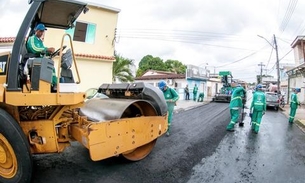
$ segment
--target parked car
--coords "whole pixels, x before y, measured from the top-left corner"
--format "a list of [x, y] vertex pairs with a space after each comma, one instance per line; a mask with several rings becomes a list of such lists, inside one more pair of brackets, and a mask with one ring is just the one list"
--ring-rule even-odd
[[102, 93], [99, 93], [97, 88], [92, 88], [88, 89], [85, 93], [86, 93], [86, 100], [88, 100], [94, 98], [109, 98], [109, 97]]
[[266, 98], [266, 104], [268, 109], [269, 106], [269, 108], [273, 107], [272, 108], [277, 111], [279, 108], [279, 97], [278, 93], [270, 92], [265, 92]]

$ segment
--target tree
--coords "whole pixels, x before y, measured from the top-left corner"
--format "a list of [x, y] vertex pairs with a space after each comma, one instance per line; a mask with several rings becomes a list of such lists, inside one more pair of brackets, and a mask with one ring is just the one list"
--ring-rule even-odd
[[158, 57], [154, 57], [151, 55], [147, 55], [143, 57], [139, 63], [139, 67], [136, 74], [137, 77], [142, 76], [147, 70], [166, 71], [173, 72], [177, 74], [185, 74], [186, 70], [186, 66], [181, 63], [180, 61], [176, 60], [167, 60], [166, 62], [162, 62], [164, 61]]
[[177, 74], [185, 74], [186, 70], [187, 66], [186, 68], [186, 65], [183, 65], [180, 61], [176, 60], [167, 60], [165, 63], [166, 69], [169, 71], [173, 72]]
[[141, 76], [143, 74], [148, 70], [155, 70], [162, 71], [166, 71], [166, 68], [164, 63], [163, 60], [158, 57], [154, 57], [150, 55], [146, 55], [148, 56], [144, 56], [139, 63], [139, 67], [137, 71], [137, 76]]
[[113, 77], [112, 79], [114, 83], [117, 80], [123, 82], [130, 82], [134, 81], [134, 77], [132, 74], [131, 69], [130, 71], [130, 66], [134, 66], [133, 60], [125, 58], [121, 57], [123, 56], [117, 55], [115, 53], [115, 57], [116, 61], [113, 64], [113, 70], [112, 75], [113, 73]]

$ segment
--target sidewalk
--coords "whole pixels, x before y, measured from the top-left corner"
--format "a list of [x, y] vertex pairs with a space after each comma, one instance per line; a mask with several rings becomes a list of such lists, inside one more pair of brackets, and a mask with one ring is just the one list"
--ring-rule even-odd
[[178, 100], [177, 102], [177, 106], [175, 106], [174, 111], [176, 113], [187, 110], [197, 107], [210, 103], [212, 99], [212, 97], [207, 97], [209, 98], [204, 98], [204, 101], [202, 102], [197, 102], [190, 99], [191, 100]]
[[[305, 132], [305, 105], [301, 105], [297, 110], [296, 112], [295, 119], [295, 124], [297, 124], [301, 129], [302, 130]], [[290, 108], [289, 104], [286, 104], [284, 108], [280, 108], [283, 114], [285, 114], [289, 119]]]

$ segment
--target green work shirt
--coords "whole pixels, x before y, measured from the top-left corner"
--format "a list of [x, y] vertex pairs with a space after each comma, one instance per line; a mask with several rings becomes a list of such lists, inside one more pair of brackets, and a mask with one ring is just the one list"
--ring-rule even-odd
[[230, 109], [242, 107], [243, 106], [242, 99], [242, 98], [246, 92], [243, 87], [237, 87], [233, 92], [231, 96], [230, 106], [229, 104]]
[[39, 38], [35, 35], [34, 35], [30, 37], [29, 38], [27, 42], [27, 49], [29, 53], [32, 53], [38, 56], [40, 56], [40, 54], [48, 52], [47, 51], [47, 47], [45, 47], [41, 39]]
[[266, 97], [264, 92], [260, 91], [256, 91], [253, 95], [253, 97], [252, 102], [250, 108], [250, 110], [251, 112], [254, 107], [254, 110], [259, 111], [266, 111]]
[[298, 98], [296, 93], [292, 93], [291, 96], [291, 98], [290, 107], [296, 109], [298, 107], [299, 103]]
[[171, 102], [176, 102], [179, 98], [179, 97], [176, 91], [173, 89], [169, 87], [166, 87], [168, 88], [164, 91], [163, 92], [164, 96], [166, 100], [166, 101], [171, 100], [173, 101]]
[[197, 93], [198, 89], [198, 87], [196, 85], [193, 89], [193, 93]]

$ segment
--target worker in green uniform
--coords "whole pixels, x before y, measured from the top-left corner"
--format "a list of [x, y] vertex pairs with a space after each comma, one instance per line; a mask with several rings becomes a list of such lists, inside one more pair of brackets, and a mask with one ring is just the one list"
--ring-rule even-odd
[[196, 101], [198, 89], [197, 85], [196, 83], [193, 89], [193, 100]]
[[158, 86], [159, 88], [163, 93], [167, 104], [168, 116], [168, 129], [166, 133], [167, 136], [171, 135], [170, 134], [172, 118], [175, 104], [179, 99], [179, 96], [175, 90], [167, 86], [166, 82], [163, 80], [162, 80], [158, 82]]
[[204, 92], [200, 92], [198, 98], [197, 102], [203, 102], [204, 98]]
[[256, 92], [253, 95], [253, 96], [250, 108], [251, 118], [251, 129], [256, 133], [258, 133], [260, 126], [262, 118], [262, 117], [265, 113], [266, 109], [266, 98], [265, 94], [262, 90], [263, 88], [261, 84], [258, 84], [256, 88]]
[[239, 118], [240, 110], [243, 106], [242, 99], [243, 96], [245, 96], [246, 92], [244, 88], [239, 85], [239, 86], [235, 87], [237, 88], [233, 91], [231, 98], [230, 104], [229, 104], [231, 119], [230, 123], [226, 126], [227, 131], [234, 131], [234, 127]]
[[[27, 51], [35, 55], [35, 57], [42, 57], [45, 55], [49, 55], [51, 54], [56, 50], [52, 47], [46, 47], [43, 43], [42, 37], [43, 37], [45, 30], [47, 30], [44, 24], [38, 24], [35, 28], [35, 34], [29, 37], [27, 41]], [[57, 83], [57, 77], [55, 72], [55, 68], [53, 66], [52, 81], [52, 87], [53, 89], [56, 87]]]
[[300, 104], [300, 102], [298, 100], [297, 94], [301, 91], [300, 88], [295, 88], [293, 93], [291, 95], [290, 109], [289, 122], [291, 125], [294, 121], [294, 120], [296, 112], [297, 109]]

